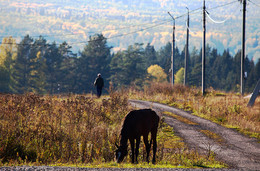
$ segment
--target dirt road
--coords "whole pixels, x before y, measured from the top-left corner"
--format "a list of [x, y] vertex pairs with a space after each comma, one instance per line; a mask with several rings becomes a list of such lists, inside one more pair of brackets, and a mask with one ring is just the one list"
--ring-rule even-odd
[[[182, 137], [189, 147], [196, 148], [205, 152], [212, 151], [216, 154], [217, 158], [223, 161], [228, 164], [232, 168], [242, 169], [249, 170], [260, 170], [260, 145], [255, 138], [250, 138], [242, 135], [234, 130], [223, 127], [217, 124], [207, 120], [190, 114], [190, 113], [165, 105], [157, 103], [142, 101], [134, 100], [130, 100], [130, 104], [138, 108], [151, 108], [158, 112], [157, 113], [165, 118], [166, 123], [173, 127], [175, 132], [181, 137]], [[170, 117], [163, 114], [164, 111], [169, 112], [187, 119], [193, 123], [197, 124], [189, 124]], [[201, 130], [207, 130], [219, 136], [218, 140], [222, 141], [217, 141], [210, 137], [203, 134]]]

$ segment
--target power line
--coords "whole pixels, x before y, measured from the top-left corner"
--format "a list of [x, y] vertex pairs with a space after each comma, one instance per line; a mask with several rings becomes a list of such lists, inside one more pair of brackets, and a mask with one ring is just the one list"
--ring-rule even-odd
[[[110, 39], [121, 37], [126, 36], [132, 34], [138, 33], [138, 32], [154, 28], [155, 27], [157, 27], [166, 23], [170, 22], [172, 20], [165, 20], [165, 21], [155, 25], [141, 29], [131, 32], [127, 33], [124, 33], [113, 36], [106, 38], [107, 40]], [[96, 40], [92, 40], [80, 42], [75, 42], [71, 44], [85, 44], [83, 43], [98, 41], [98, 39]]]
[[215, 23], [220, 24], [226, 22], [229, 18], [224, 19], [226, 20], [221, 21], [217, 21], [211, 18], [208, 12], [206, 10], [206, 14], [211, 21]]
[[223, 4], [215, 7], [209, 8], [207, 9], [210, 10], [215, 9], [227, 6], [232, 4], [237, 3], [237, 0], [236, 0], [234, 1], [233, 1], [229, 3]]
[[[206, 11], [206, 13], [208, 17], [211, 21], [215, 23], [220, 24], [225, 22], [235, 14], [235, 11], [236, 13], [238, 8], [239, 10], [238, 6], [237, 8], [234, 9], [236, 9], [233, 13], [229, 15], [230, 16], [225, 19], [226, 20], [221, 21], [217, 21], [213, 19], [210, 15], [208, 11]], [[240, 7], [240, 4], [239, 5]]]
[[252, 0], [247, 0], [250, 2], [255, 5], [255, 6], [260, 7], [260, 5], [255, 3], [255, 2], [250, 1]]

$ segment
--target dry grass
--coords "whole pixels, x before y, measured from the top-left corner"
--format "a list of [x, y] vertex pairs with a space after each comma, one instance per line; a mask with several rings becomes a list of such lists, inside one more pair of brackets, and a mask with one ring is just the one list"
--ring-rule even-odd
[[116, 142], [119, 132], [118, 126], [120, 126], [121, 120], [129, 110], [128, 107], [127, 97], [113, 93], [109, 99], [98, 102], [95, 99], [84, 96], [76, 96], [58, 98], [49, 96], [41, 97], [32, 94], [22, 95], [1, 95], [0, 98], [0, 149], [0, 156], [2, 163], [17, 161], [19, 164], [19, 161], [26, 162], [26, 161], [33, 162], [40, 164], [59, 162], [92, 162], [98, 160], [110, 161], [114, 159], [114, 143]]
[[[128, 98], [125, 90], [118, 92], [110, 91], [109, 97], [102, 99], [97, 99], [90, 96], [84, 95], [54, 96], [40, 96], [32, 94], [20, 95], [0, 95], [0, 166], [21, 165], [66, 165], [94, 167], [99, 167], [100, 162], [102, 167], [136, 167], [134, 166], [129, 166], [130, 160], [129, 155], [125, 160], [123, 164], [117, 165], [114, 161], [115, 142], [119, 141], [119, 137], [122, 121], [125, 116], [131, 109], [128, 105]], [[226, 167], [221, 163], [214, 160], [214, 155], [209, 156], [200, 154], [194, 150], [189, 150], [180, 138], [174, 135], [172, 128], [166, 125], [162, 118], [158, 134], [157, 167], [190, 167], [194, 168], [201, 167]], [[142, 164], [145, 160], [145, 148], [142, 142], [141, 144], [139, 160]], [[155, 165], [140, 164], [142, 166], [153, 167]]]

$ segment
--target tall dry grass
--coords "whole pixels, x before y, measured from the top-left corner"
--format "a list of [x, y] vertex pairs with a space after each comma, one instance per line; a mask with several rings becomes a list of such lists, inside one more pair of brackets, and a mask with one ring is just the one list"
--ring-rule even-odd
[[[118, 92], [110, 91], [110, 95], [108, 98], [98, 99], [83, 95], [58, 96], [40, 96], [32, 94], [20, 95], [0, 95], [0, 166], [7, 165], [27, 165], [66, 164], [81, 165], [95, 163], [109, 163], [114, 162], [114, 152], [116, 148], [114, 144], [119, 141], [119, 137], [122, 121], [126, 114], [132, 109], [128, 104], [128, 98], [125, 89]], [[165, 124], [163, 119], [161, 119], [158, 134], [158, 143], [157, 158], [158, 164], [173, 166], [188, 167], [224, 167], [224, 165], [214, 159], [214, 155], [202, 155], [194, 150], [190, 150], [186, 147], [181, 138], [175, 136], [172, 128]], [[139, 161], [142, 162], [146, 160], [146, 151], [143, 143], [141, 143], [140, 150]], [[131, 160], [129, 155], [124, 161], [129, 164]]]
[[173, 85], [165, 83], [164, 84], [154, 83], [144, 88], [144, 91], [138, 91], [134, 89], [130, 89], [131, 98], [135, 98], [140, 99], [153, 101], [167, 104], [184, 110], [189, 111], [196, 115], [201, 116], [205, 118], [227, 127], [236, 129], [241, 132], [250, 136], [260, 139], [260, 98], [257, 98], [254, 107], [246, 107], [249, 100], [237, 94], [233, 93], [226, 93], [219, 91], [213, 90], [212, 88], [207, 90], [205, 96], [202, 96], [200, 89], [193, 87], [186, 87], [182, 85]]
[[14, 161], [22, 161], [35, 162], [39, 164], [45, 163], [66, 162], [70, 162], [74, 163], [81, 162], [91, 162], [95, 160], [104, 161], [111, 161], [114, 157], [114, 143], [116, 142], [119, 132], [119, 127], [122, 119], [129, 110], [126, 96], [119, 95], [116, 93], [112, 93], [109, 99], [105, 99], [98, 101], [89, 97], [77, 95], [69, 97], [57, 97], [49, 96], [41, 97], [33, 94], [21, 95], [0, 95], [0, 158], [2, 163], [11, 163]]

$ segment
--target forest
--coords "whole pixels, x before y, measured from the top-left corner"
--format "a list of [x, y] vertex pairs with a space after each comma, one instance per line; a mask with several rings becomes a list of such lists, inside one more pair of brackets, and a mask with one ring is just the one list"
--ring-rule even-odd
[[[49, 94], [70, 93], [81, 94], [95, 91], [93, 83], [98, 73], [101, 73], [105, 81], [105, 91], [111, 86], [117, 88], [134, 86], [141, 89], [146, 85], [152, 82], [158, 82], [169, 81], [170, 76], [169, 73], [171, 61], [171, 43], [168, 43], [156, 51], [154, 46], [149, 43], [145, 45], [140, 43], [129, 45], [127, 49], [112, 53], [112, 47], [109, 46], [106, 38], [100, 33], [90, 37], [88, 43], [77, 53], [72, 53], [72, 46], [65, 42], [59, 45], [54, 42], [49, 43], [41, 36], [35, 39], [27, 35], [17, 44], [15, 38], [9, 37], [3, 38], [0, 48], [0, 93], [7, 93], [20, 94], [32, 92], [38, 94]], [[218, 50], [207, 45], [206, 50], [206, 88], [212, 88], [229, 92], [239, 92], [240, 87], [240, 63], [241, 53], [239, 50], [233, 57], [227, 48], [221, 55]], [[201, 50], [194, 47], [189, 51], [187, 80], [189, 86], [199, 87], [201, 84]], [[260, 59], [255, 63], [246, 57], [245, 62], [246, 79], [245, 84], [245, 92], [252, 92], [260, 76]], [[182, 84], [183, 80], [183, 72], [185, 53], [185, 49], [181, 50], [175, 47], [174, 66], [176, 84]], [[163, 72], [153, 73], [159, 70]]]

